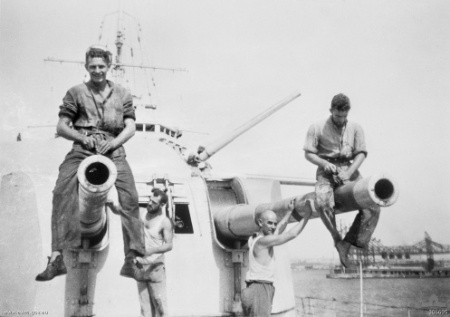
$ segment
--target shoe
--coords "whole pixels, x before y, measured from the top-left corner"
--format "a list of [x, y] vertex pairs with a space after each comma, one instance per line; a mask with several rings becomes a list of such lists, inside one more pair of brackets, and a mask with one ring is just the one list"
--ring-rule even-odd
[[65, 265], [63, 261], [63, 257], [62, 255], [58, 255], [54, 261], [50, 263], [50, 257], [48, 257], [48, 263], [46, 269], [41, 273], [36, 276], [35, 280], [38, 281], [47, 281], [51, 280], [55, 277], [61, 275], [67, 274], [67, 270]]
[[348, 252], [350, 248], [351, 245], [347, 242], [342, 240], [336, 243], [335, 246], [338, 252], [340, 259], [341, 264], [346, 268], [349, 268], [351, 265], [350, 261], [348, 258]]
[[138, 281], [143, 279], [140, 273], [140, 269], [137, 267], [135, 263], [131, 257], [125, 257], [125, 262], [120, 272], [120, 275], [126, 277], [132, 278]]

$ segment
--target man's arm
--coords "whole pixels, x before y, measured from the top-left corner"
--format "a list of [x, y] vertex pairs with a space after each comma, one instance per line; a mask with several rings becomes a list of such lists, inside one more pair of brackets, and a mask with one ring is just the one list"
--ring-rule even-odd
[[304, 214], [302, 219], [293, 227], [288, 231], [277, 235], [273, 235], [265, 236], [261, 238], [257, 241], [257, 245], [254, 247], [262, 247], [266, 248], [283, 244], [293, 239], [299, 235], [302, 231], [306, 225], [310, 217], [312, 212], [311, 208], [308, 209]]
[[367, 156], [367, 152], [366, 148], [364, 132], [361, 126], [355, 123], [355, 131], [353, 149], [353, 153], [358, 153], [354, 157], [352, 163], [346, 171], [339, 172], [338, 178], [344, 183], [348, 181], [352, 175], [357, 171], [364, 161]]
[[294, 209], [295, 201], [295, 199], [294, 199], [292, 200], [291, 200], [288, 207], [288, 211], [283, 217], [278, 224], [276, 229], [275, 230], [274, 234], [277, 235], [283, 233], [286, 227], [287, 227], [288, 221]]
[[325, 160], [319, 157], [316, 153], [318, 153], [318, 149], [320, 136], [320, 132], [321, 128], [317, 124], [313, 124], [308, 129], [303, 149], [305, 152], [305, 158], [310, 162], [315, 165], [324, 169], [326, 173], [331, 174], [336, 172], [336, 166]]
[[344, 183], [348, 181], [353, 173], [357, 171], [360, 166], [361, 166], [365, 159], [366, 158], [365, 153], [358, 153], [353, 160], [352, 164], [351, 164], [347, 170], [339, 172], [338, 177]]
[[336, 173], [337, 170], [335, 165], [319, 157], [317, 154], [310, 152], [305, 151], [305, 156], [306, 160], [319, 167], [322, 167], [326, 173], [331, 174]]
[[103, 141], [98, 145], [97, 146], [97, 152], [100, 154], [105, 154], [109, 151], [114, 150], [118, 148], [125, 143], [132, 137], [134, 136], [136, 129], [135, 123], [134, 119], [130, 118], [126, 118], [124, 121], [124, 126], [125, 126], [121, 133], [115, 138], [109, 141]]
[[57, 124], [57, 131], [58, 135], [68, 140], [72, 141], [76, 141], [81, 143], [85, 145], [90, 150], [94, 148], [95, 146], [95, 139], [92, 137], [84, 135], [79, 133], [75, 130], [70, 127], [70, 123], [73, 121], [68, 117], [63, 115], [61, 115]]

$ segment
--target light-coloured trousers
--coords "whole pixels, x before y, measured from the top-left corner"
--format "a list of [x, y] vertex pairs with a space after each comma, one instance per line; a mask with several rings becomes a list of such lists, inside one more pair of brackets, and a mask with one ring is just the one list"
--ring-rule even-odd
[[166, 282], [165, 265], [160, 265], [152, 271], [151, 274], [151, 278], [147, 281], [138, 281], [137, 284], [141, 309], [141, 317], [161, 317], [168, 316], [167, 300], [166, 293]]
[[250, 282], [252, 283], [242, 290], [241, 298], [244, 314], [246, 316], [263, 317], [267, 317], [271, 315], [272, 306], [275, 289], [272, 283], [254, 282]]

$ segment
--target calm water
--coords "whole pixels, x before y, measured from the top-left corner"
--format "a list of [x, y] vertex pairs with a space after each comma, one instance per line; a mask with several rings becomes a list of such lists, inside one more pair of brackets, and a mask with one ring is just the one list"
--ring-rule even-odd
[[[368, 279], [363, 281], [364, 308], [365, 312], [364, 316], [431, 316], [428, 307], [433, 306], [439, 311], [433, 311], [435, 316], [441, 316], [446, 311], [446, 316], [450, 316], [450, 278], [430, 278], [426, 279]], [[295, 282], [296, 307], [299, 316], [360, 316], [360, 279], [326, 279], [327, 270], [307, 270], [305, 271], [292, 271]]]

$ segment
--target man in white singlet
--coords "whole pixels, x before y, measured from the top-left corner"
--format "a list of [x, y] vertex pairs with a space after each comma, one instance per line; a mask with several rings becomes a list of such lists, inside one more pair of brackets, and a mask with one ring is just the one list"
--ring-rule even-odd
[[249, 238], [249, 269], [247, 273], [246, 280], [247, 287], [242, 292], [241, 300], [245, 316], [256, 316], [261, 317], [270, 316], [275, 289], [273, 285], [275, 277], [275, 260], [273, 247], [279, 245], [283, 244], [297, 237], [302, 231], [311, 215], [311, 209], [299, 215], [304, 218], [288, 231], [284, 232], [290, 217], [294, 209], [294, 199], [289, 203], [289, 210], [278, 224], [276, 214], [269, 209], [258, 216], [257, 223], [260, 228], [259, 232]]
[[172, 250], [173, 228], [171, 220], [167, 217], [163, 211], [163, 207], [167, 202], [167, 196], [165, 192], [159, 189], [153, 188], [150, 200], [147, 206], [147, 211], [143, 217], [145, 237], [145, 252], [144, 257], [136, 257], [137, 265], [140, 269], [136, 275], [140, 278], [137, 283], [141, 308], [141, 317], [168, 316], [167, 302], [166, 297], [166, 280], [164, 260], [164, 253]]

